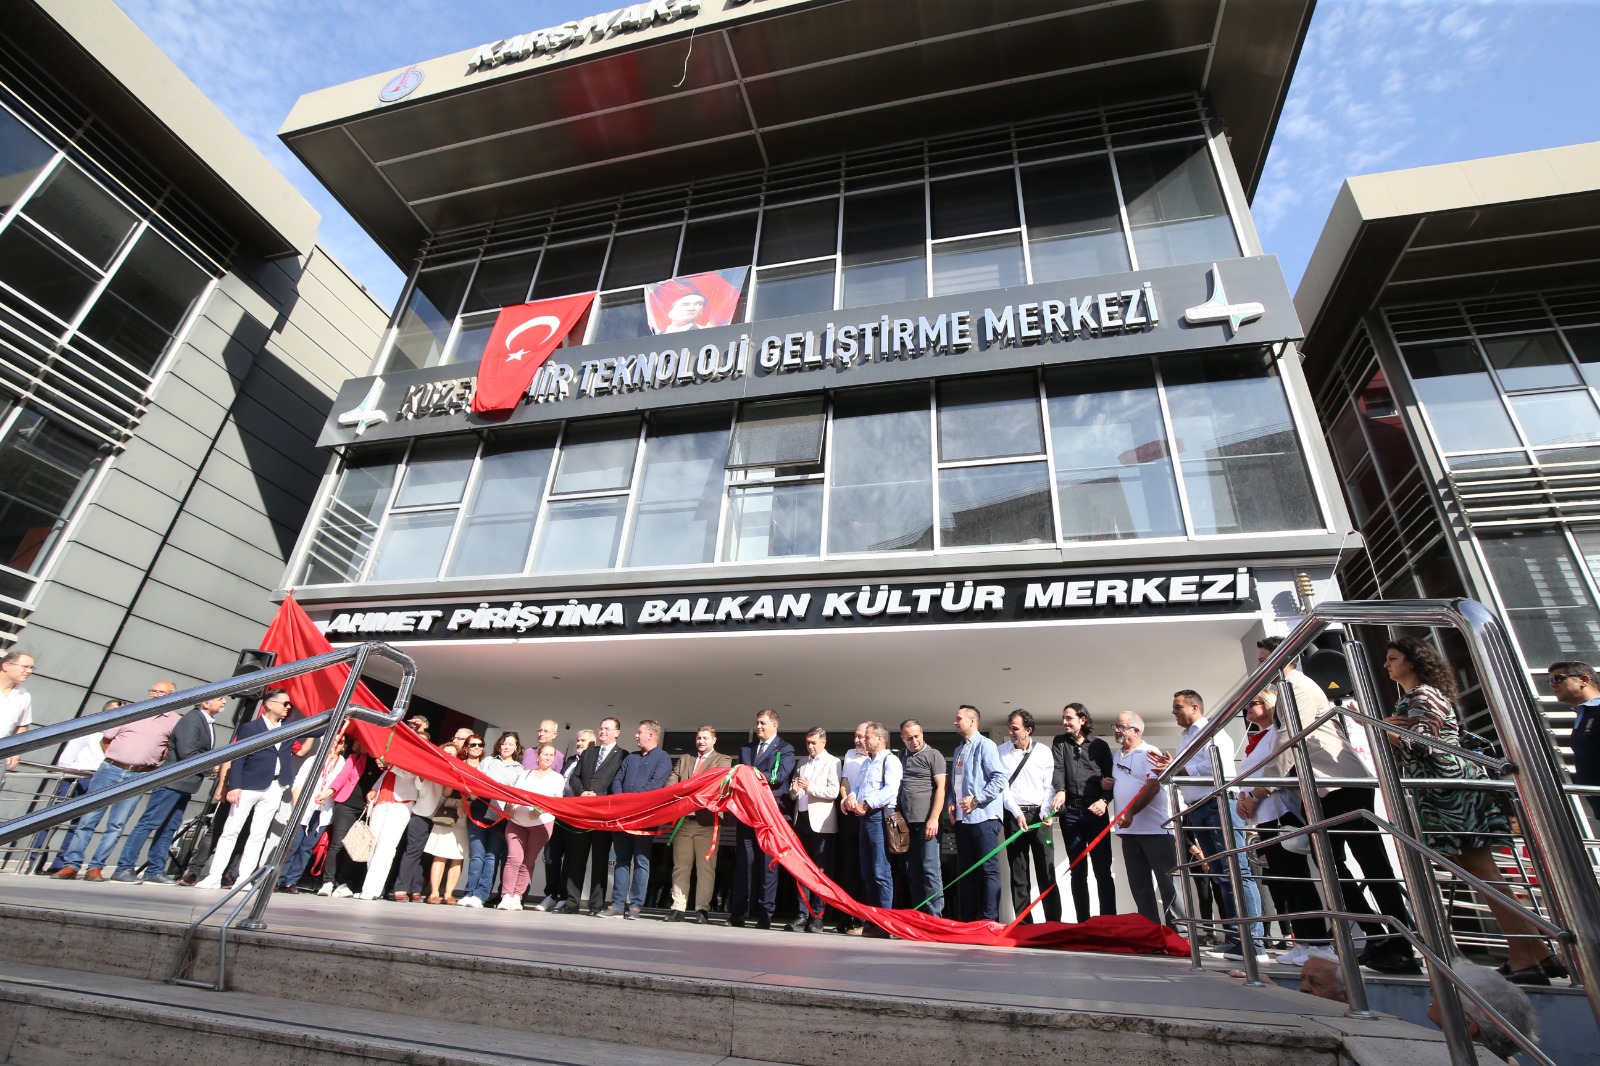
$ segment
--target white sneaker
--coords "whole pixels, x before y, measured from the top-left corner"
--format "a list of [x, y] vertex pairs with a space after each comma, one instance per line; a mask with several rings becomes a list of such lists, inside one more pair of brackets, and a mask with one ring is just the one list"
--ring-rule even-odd
[[1309, 949], [1297, 944], [1289, 951], [1278, 956], [1277, 962], [1283, 965], [1299, 967], [1309, 960]]
[[540, 903], [534, 906], [533, 910], [541, 912], [547, 912], [551, 910], [557, 902], [556, 897], [552, 896], [546, 896]]
[[462, 907], [479, 909], [483, 909], [483, 901], [475, 896], [466, 896], [461, 899], [458, 905]]
[[221, 889], [221, 884], [220, 879], [215, 879], [207, 878], [198, 882], [195, 887], [201, 889], [210, 889], [214, 890]]
[[350, 898], [356, 894], [347, 886], [341, 884], [334, 888], [331, 894], [334, 898]]
[[334, 887], [331, 882], [326, 882], [321, 885], [316, 894], [318, 897], [330, 897], [333, 893]]
[[520, 899], [512, 896], [504, 896], [499, 902], [496, 909], [508, 911], [522, 911], [523, 907]]
[[369, 901], [377, 899], [378, 897], [374, 895], [363, 892], [355, 894], [355, 898], [359, 900]]

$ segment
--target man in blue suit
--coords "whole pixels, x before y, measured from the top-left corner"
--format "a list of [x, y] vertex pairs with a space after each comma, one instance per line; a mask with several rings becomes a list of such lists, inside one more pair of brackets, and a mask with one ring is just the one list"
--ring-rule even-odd
[[[207, 875], [196, 887], [219, 888], [239, 835], [248, 823], [249, 833], [239, 864], [240, 877], [246, 877], [258, 867], [285, 788], [293, 781], [295, 770], [291, 739], [283, 741], [237, 759], [226, 767], [226, 800], [233, 805], [215, 849]], [[234, 739], [241, 741], [279, 728], [292, 708], [288, 693], [281, 689], [268, 689], [259, 716], [240, 727]]]
[[[735, 860], [730, 900], [730, 925], [743, 928], [750, 901], [751, 874], [760, 878], [760, 892], [756, 907], [757, 929], [769, 929], [776, 902], [778, 872], [759, 848], [754, 830], [741, 823], [737, 827], [735, 841]], [[787, 806], [789, 784], [795, 769], [795, 754], [791, 744], [777, 737], [779, 717], [775, 710], [768, 708], [759, 712], [755, 725], [756, 741], [742, 746], [739, 763], [754, 769], [779, 800], [780, 806]]]

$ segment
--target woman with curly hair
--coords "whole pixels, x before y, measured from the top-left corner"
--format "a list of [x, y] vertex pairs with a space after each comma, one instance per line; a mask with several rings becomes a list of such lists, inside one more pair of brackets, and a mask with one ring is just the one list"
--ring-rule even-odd
[[[1492, 847], [1509, 839], [1510, 828], [1507, 816], [1488, 790], [1441, 787], [1420, 789], [1414, 796], [1423, 843], [1494, 886], [1505, 883], [1492, 857]], [[1402, 692], [1388, 724], [1460, 747], [1460, 727], [1453, 702], [1458, 692], [1449, 668], [1431, 644], [1410, 636], [1389, 643], [1384, 666]], [[1549, 985], [1549, 974], [1564, 975], [1565, 969], [1532, 924], [1496, 899], [1486, 901], [1507, 936], [1510, 955], [1508, 979], [1517, 984]], [[1388, 740], [1398, 749], [1403, 777], [1481, 780], [1485, 776], [1481, 766], [1453, 753], [1390, 732]]]

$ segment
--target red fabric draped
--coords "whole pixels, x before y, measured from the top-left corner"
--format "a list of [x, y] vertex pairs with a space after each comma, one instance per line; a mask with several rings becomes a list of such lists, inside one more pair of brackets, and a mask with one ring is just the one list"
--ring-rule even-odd
[[[708, 771], [680, 784], [652, 792], [587, 798], [538, 796], [502, 785], [439, 750], [407, 728], [385, 728], [352, 720], [347, 730], [366, 749], [393, 765], [478, 798], [535, 806], [575, 829], [653, 833], [668, 832], [677, 820], [703, 808], [720, 816], [728, 833], [727, 817], [753, 827], [762, 851], [796, 879], [839, 910], [906, 940], [1186, 956], [1189, 944], [1177, 933], [1135, 914], [1096, 917], [1084, 922], [1022, 924], [1009, 928], [995, 921], [958, 922], [917, 911], [870, 907], [851, 898], [813, 864], [763, 778], [748, 767]], [[285, 600], [262, 642], [262, 649], [275, 652], [280, 665], [332, 650], [331, 646], [291, 595]], [[310, 714], [334, 707], [350, 672], [343, 664], [284, 682], [295, 706]], [[363, 685], [358, 684], [354, 702], [378, 710], [385, 706]]]

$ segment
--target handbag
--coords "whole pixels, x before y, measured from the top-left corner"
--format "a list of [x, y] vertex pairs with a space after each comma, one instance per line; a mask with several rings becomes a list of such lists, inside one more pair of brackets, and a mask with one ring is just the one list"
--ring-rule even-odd
[[[884, 811], [884, 837], [886, 850], [892, 854], [905, 854], [910, 848], [910, 829], [905, 817], [892, 806]], [[886, 786], [887, 774], [887, 757], [882, 768], [881, 784]]]
[[365, 863], [370, 860], [375, 849], [376, 838], [368, 820], [370, 813], [370, 806], [358, 820], [351, 825], [343, 840], [343, 851], [355, 862]]

